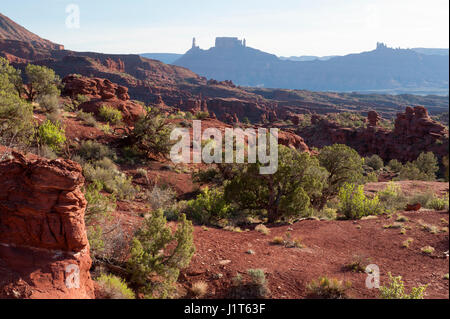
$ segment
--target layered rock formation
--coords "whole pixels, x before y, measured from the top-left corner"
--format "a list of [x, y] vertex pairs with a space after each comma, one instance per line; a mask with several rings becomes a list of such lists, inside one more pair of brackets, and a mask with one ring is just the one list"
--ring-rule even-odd
[[438, 157], [442, 157], [448, 154], [448, 130], [443, 126], [430, 118], [426, 109], [422, 106], [407, 107], [405, 112], [397, 114], [394, 130], [390, 130], [377, 126], [380, 118], [377, 112], [372, 111], [368, 113], [367, 127], [358, 129], [340, 127], [337, 123], [331, 122], [318, 116], [313, 116], [312, 119], [313, 128], [307, 128], [299, 132], [305, 139], [308, 145], [321, 147], [325, 145], [339, 143], [346, 144], [356, 149], [360, 154], [365, 155], [376, 154], [385, 160], [396, 159], [403, 162], [415, 160], [422, 152], [434, 152]]
[[83, 95], [90, 98], [89, 102], [82, 103], [79, 107], [84, 111], [98, 115], [100, 108], [105, 105], [112, 107], [121, 111], [123, 115], [124, 120], [129, 123], [134, 122], [137, 118], [145, 113], [143, 106], [137, 103], [132, 102], [128, 93], [128, 88], [111, 82], [107, 79], [97, 78], [89, 78], [76, 75], [69, 75], [63, 79], [64, 86], [63, 94], [70, 97], [75, 98], [79, 95]]
[[29, 159], [14, 151], [8, 159], [0, 162], [0, 298], [31, 298], [35, 299], [60, 298], [94, 298], [93, 283], [90, 276], [91, 259], [84, 221], [86, 202], [81, 191], [84, 182], [81, 167], [74, 162], [62, 160]]

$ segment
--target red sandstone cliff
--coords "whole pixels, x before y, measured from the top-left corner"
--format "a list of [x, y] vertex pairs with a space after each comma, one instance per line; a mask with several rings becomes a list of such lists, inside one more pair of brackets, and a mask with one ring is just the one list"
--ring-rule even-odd
[[13, 152], [11, 156], [0, 163], [0, 298], [20, 298], [45, 299], [62, 298], [67, 299], [94, 298], [93, 284], [89, 272], [91, 265], [88, 242], [85, 229], [84, 216], [86, 201], [81, 190], [84, 180], [80, 166], [74, 162], [62, 160], [29, 159], [20, 154]]

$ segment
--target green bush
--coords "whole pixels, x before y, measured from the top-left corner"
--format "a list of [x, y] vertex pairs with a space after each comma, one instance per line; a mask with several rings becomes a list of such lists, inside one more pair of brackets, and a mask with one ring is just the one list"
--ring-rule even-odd
[[427, 208], [429, 208], [440, 211], [441, 210], [448, 210], [449, 208], [449, 194], [445, 194], [447, 195], [441, 198], [434, 196], [433, 197], [426, 205]]
[[99, 115], [101, 119], [109, 123], [113, 124], [117, 124], [121, 122], [123, 118], [121, 111], [114, 108], [110, 106], [104, 105], [100, 108], [99, 113]]
[[380, 295], [382, 299], [423, 299], [425, 291], [428, 285], [417, 287], [413, 287], [410, 294], [405, 294], [404, 283], [401, 276], [393, 277], [391, 273], [388, 273], [390, 284], [389, 282], [389, 286], [384, 286], [380, 287]]
[[375, 154], [371, 156], [366, 158], [365, 159], [365, 164], [371, 167], [375, 170], [378, 170], [384, 167], [384, 163], [382, 159], [377, 155]]
[[84, 160], [91, 161], [97, 161], [106, 158], [112, 159], [116, 159], [116, 155], [115, 152], [105, 145], [92, 140], [82, 141], [78, 149], [78, 153]]
[[400, 186], [394, 182], [390, 181], [386, 188], [382, 190], [377, 193], [381, 205], [386, 212], [390, 212], [392, 213], [398, 210], [404, 209], [408, 203], [408, 199], [404, 196]]
[[230, 217], [233, 211], [231, 206], [225, 201], [223, 192], [222, 192], [217, 189], [213, 189], [205, 188], [202, 192], [195, 200], [191, 200], [187, 202], [186, 211], [187, 217], [192, 220], [199, 224], [210, 224], [218, 221], [222, 219], [226, 219]]
[[366, 197], [364, 193], [364, 189], [363, 185], [357, 186], [355, 184], [351, 184], [346, 183], [342, 187], [339, 192], [338, 196], [340, 201], [339, 207], [339, 211], [344, 214], [347, 219], [359, 219], [365, 216], [373, 215], [377, 215], [381, 213], [381, 207], [378, 196], [376, 196], [372, 199]]
[[131, 278], [131, 282], [139, 287], [142, 292], [148, 297], [165, 298], [169, 297], [173, 294], [180, 270], [188, 266], [195, 251], [193, 240], [193, 227], [191, 222], [187, 221], [185, 216], [181, 215], [176, 231], [173, 233], [164, 216], [162, 210], [158, 210], [152, 213], [151, 217], [145, 220], [145, 225], [137, 232], [133, 241], [130, 258], [127, 263]]
[[85, 124], [91, 127], [97, 127], [98, 125], [98, 123], [92, 113], [82, 112], [84, 111], [80, 110], [76, 112], [76, 114], [77, 118], [82, 121], [86, 123]]
[[167, 156], [169, 153], [171, 148], [174, 143], [170, 140], [170, 135], [173, 127], [162, 116], [159, 110], [153, 109], [144, 116], [139, 119], [135, 124], [134, 128], [129, 137], [124, 141], [131, 145], [132, 145], [146, 156], [154, 155]]
[[97, 181], [86, 186], [84, 193], [87, 202], [87, 206], [85, 214], [85, 219], [86, 225], [91, 225], [100, 222], [109, 217], [110, 212], [114, 211], [116, 207], [115, 200], [114, 196], [106, 196], [101, 193], [103, 186], [100, 182]]
[[61, 110], [61, 105], [60, 107], [59, 99], [57, 95], [41, 95], [37, 100], [37, 101], [39, 105], [45, 112], [50, 113], [60, 110]]
[[102, 186], [104, 190], [115, 195], [119, 200], [132, 200], [136, 196], [137, 190], [132, 184], [132, 177], [128, 177], [119, 171], [117, 169], [110, 159], [105, 158], [92, 164], [88, 163], [83, 166], [83, 171], [85, 176], [88, 181], [98, 183]]
[[65, 131], [59, 123], [53, 123], [48, 120], [41, 124], [38, 128], [38, 135], [40, 144], [46, 145], [50, 147], [54, 152], [59, 152], [66, 141]]
[[96, 281], [100, 287], [101, 297], [104, 299], [135, 299], [135, 295], [133, 291], [129, 288], [124, 280], [116, 276], [110, 274], [106, 275], [107, 274], [102, 274]]
[[209, 117], [209, 113], [207, 112], [198, 112], [195, 116], [196, 119], [199, 120], [203, 120]]
[[244, 280], [242, 275], [238, 274], [233, 279], [233, 284], [230, 290], [229, 294], [231, 299], [259, 299], [266, 298], [270, 293], [270, 292], [264, 271], [261, 269], [248, 269], [247, 273], [250, 278], [249, 280]]
[[394, 160], [389, 161], [387, 166], [391, 169], [392, 172], [398, 173], [402, 170], [403, 166], [403, 164], [397, 160], [396, 159], [392, 159]]

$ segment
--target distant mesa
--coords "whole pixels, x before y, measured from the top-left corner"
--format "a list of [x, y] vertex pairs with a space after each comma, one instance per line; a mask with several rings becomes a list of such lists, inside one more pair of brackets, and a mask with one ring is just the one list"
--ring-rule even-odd
[[351, 92], [397, 94], [403, 93], [420, 94], [437, 94], [444, 95], [448, 94], [449, 82], [449, 62], [445, 50], [431, 49], [392, 49], [382, 42], [378, 42], [374, 50], [345, 56], [311, 57], [305, 56], [285, 58], [276, 56], [247, 46], [246, 39], [241, 40], [235, 37], [216, 37], [215, 46], [206, 50], [201, 49], [194, 39], [192, 48], [172, 64], [187, 68], [204, 77], [221, 81], [230, 80], [238, 86], [293, 89], [319, 91]]

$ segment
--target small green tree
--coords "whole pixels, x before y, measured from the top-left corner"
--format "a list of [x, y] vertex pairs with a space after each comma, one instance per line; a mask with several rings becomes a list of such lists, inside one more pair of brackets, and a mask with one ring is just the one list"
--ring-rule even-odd
[[11, 66], [8, 60], [0, 56], [0, 74], [4, 78], [0, 77], [0, 88], [4, 89], [5, 82], [9, 87], [10, 93], [14, 90], [20, 97], [23, 87], [21, 75], [21, 71]]
[[39, 96], [52, 95], [60, 95], [60, 92], [58, 88], [60, 84], [60, 80], [53, 70], [43, 66], [28, 64], [25, 71], [27, 79], [27, 83], [24, 87], [24, 92], [28, 100], [32, 102]]
[[444, 173], [445, 181], [449, 182], [449, 160], [448, 156], [444, 156], [442, 160], [442, 162]]
[[268, 220], [271, 224], [283, 217], [298, 216], [307, 212], [310, 206], [310, 201], [313, 196], [320, 196], [323, 186], [326, 182], [327, 174], [325, 170], [319, 166], [317, 158], [311, 156], [307, 153], [301, 153], [280, 145], [279, 148], [278, 169], [276, 173], [269, 175], [261, 175], [259, 171], [260, 163], [244, 165], [235, 171], [235, 177], [225, 185], [225, 197], [227, 201], [236, 203], [240, 209], [259, 210], [267, 210]]
[[437, 173], [439, 169], [437, 157], [431, 152], [426, 152], [428, 153], [423, 152], [419, 156], [414, 163], [421, 172], [426, 175], [426, 180], [435, 180], [436, 178], [436, 173]]
[[131, 255], [128, 261], [128, 269], [131, 275], [131, 281], [142, 289], [143, 292], [149, 297], [153, 297], [166, 298], [171, 296], [174, 290], [174, 285], [178, 278], [180, 270], [188, 266], [195, 251], [193, 240], [193, 227], [191, 222], [186, 219], [185, 215], [181, 215], [178, 225], [177, 230], [173, 233], [165, 218], [162, 210], [157, 210], [146, 220], [144, 225], [137, 233], [132, 244]]
[[329, 200], [335, 197], [338, 193], [340, 188], [346, 183], [357, 183], [361, 181], [363, 177], [363, 160], [355, 150], [343, 144], [335, 144], [335, 145], [324, 147], [318, 156], [319, 161], [321, 166], [327, 170], [329, 174], [323, 190], [320, 196], [315, 196], [313, 199], [313, 205], [319, 210], [321, 210]]
[[170, 139], [170, 135], [172, 127], [155, 107], [147, 112], [145, 116], [141, 117], [135, 124], [135, 126], [129, 137], [124, 141], [129, 145], [134, 145], [147, 156], [156, 155], [166, 156], [170, 151], [171, 146], [174, 144]]

